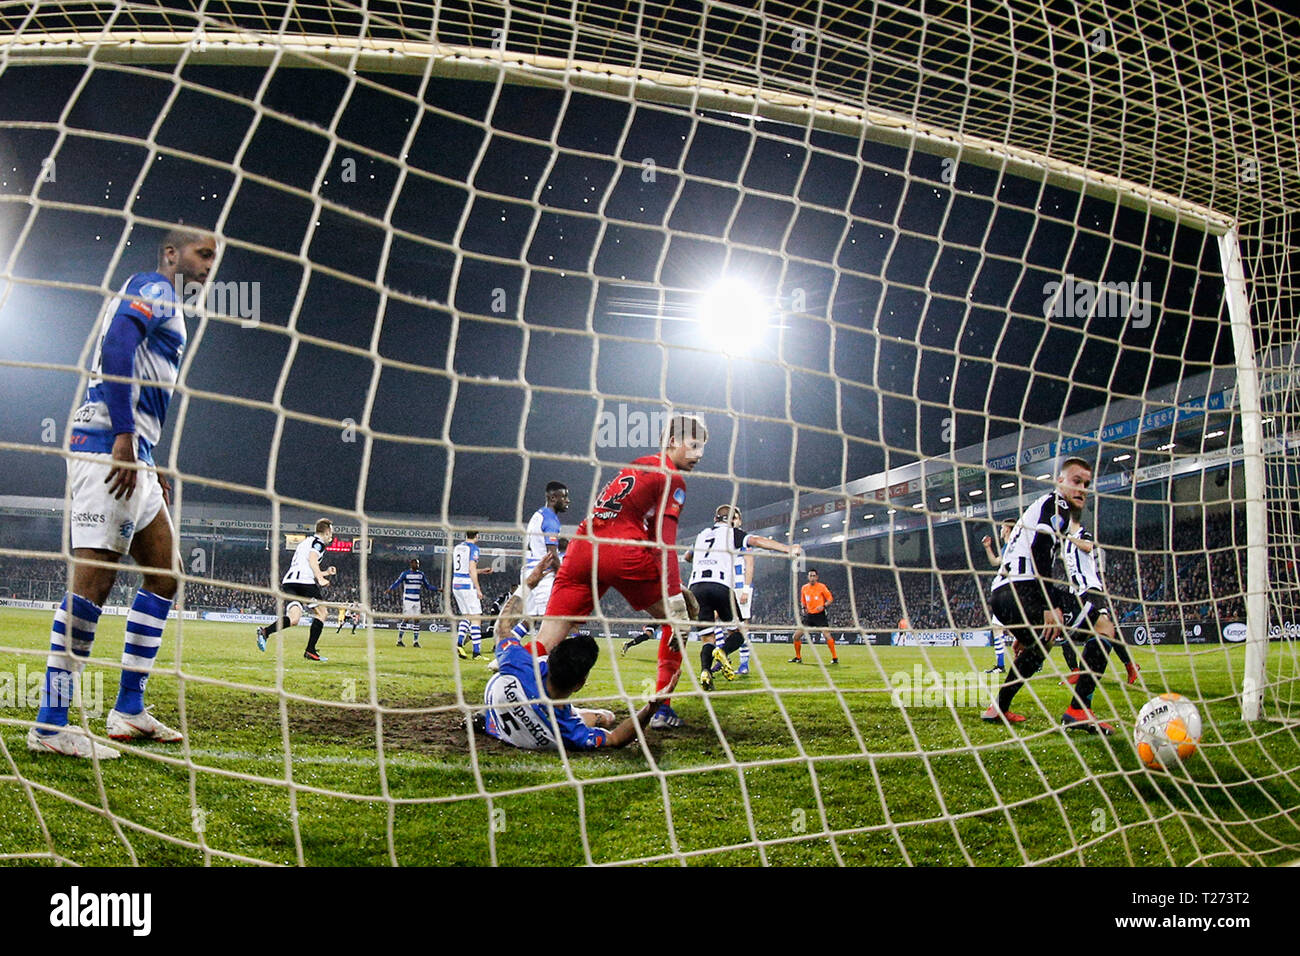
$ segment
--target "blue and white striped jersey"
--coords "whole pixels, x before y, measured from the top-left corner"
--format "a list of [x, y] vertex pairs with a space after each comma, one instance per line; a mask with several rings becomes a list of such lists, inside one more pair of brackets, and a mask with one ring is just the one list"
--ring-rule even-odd
[[[527, 548], [523, 572], [525, 576], [546, 556], [549, 546], [557, 547], [561, 525], [555, 510], [545, 506], [536, 511], [529, 522], [525, 538]], [[553, 567], [548, 573], [555, 573]]]
[[414, 602], [420, 600], [422, 588], [426, 587], [431, 591], [436, 590], [422, 571], [408, 570], [402, 572], [388, 589], [390, 591], [397, 589], [400, 585], [403, 590], [403, 601]]
[[[75, 412], [71, 448], [75, 451], [111, 453], [116, 434], [134, 432], [137, 436], [137, 459], [153, 465], [152, 451], [161, 436], [186, 341], [184, 315], [171, 284], [158, 272], [133, 274], [105, 312], [91, 370], [92, 376], [84, 404]], [[138, 378], [146, 384], [104, 380], [105, 375]]]
[[476, 543], [467, 540], [457, 545], [453, 550], [453, 587], [473, 587], [473, 581], [470, 570], [472, 565], [477, 563], [480, 553], [480, 548]]
[[538, 687], [544, 684], [548, 669], [547, 660], [542, 657], [534, 671], [534, 658], [516, 639], [507, 636], [495, 649], [499, 670], [488, 682], [484, 694], [486, 727], [488, 734], [522, 749], [531, 750], [558, 749], [551, 717], [551, 707], [554, 708], [555, 724], [566, 747], [578, 749], [595, 749], [607, 745], [608, 734], [605, 730], [587, 726], [568, 703], [554, 702], [548, 705], [546, 695]]

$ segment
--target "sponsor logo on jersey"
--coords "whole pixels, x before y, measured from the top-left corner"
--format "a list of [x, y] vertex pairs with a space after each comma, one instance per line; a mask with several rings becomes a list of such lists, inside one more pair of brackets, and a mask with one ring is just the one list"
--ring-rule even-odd
[[106, 515], [102, 513], [80, 512], [73, 512], [71, 521], [75, 524], [83, 525], [92, 524], [102, 524], [106, 522]]
[[683, 505], [685, 498], [685, 493], [683, 488], [677, 488], [673, 496], [675, 502], [679, 505]]

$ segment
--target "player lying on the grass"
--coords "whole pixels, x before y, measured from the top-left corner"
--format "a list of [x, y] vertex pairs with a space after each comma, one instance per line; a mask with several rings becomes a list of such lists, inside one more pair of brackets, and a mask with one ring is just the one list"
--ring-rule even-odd
[[[995, 650], [995, 665], [984, 673], [996, 671], [1005, 672], [1006, 630], [993, 614], [990, 623], [993, 634], [993, 642]], [[1000, 568], [1003, 560], [1002, 553], [995, 553], [992, 547], [992, 538], [986, 535], [981, 539], [987, 559], [992, 567]], [[1002, 552], [1005, 552], [1006, 544], [1016, 524], [1015, 519], [1005, 519], [1000, 524], [999, 534]]]
[[296, 626], [306, 609], [312, 616], [308, 641], [304, 654], [305, 659], [317, 662], [328, 661], [318, 653], [317, 647], [328, 613], [326, 604], [320, 603], [323, 589], [329, 586], [331, 577], [338, 572], [335, 566], [321, 570], [319, 559], [333, 538], [332, 521], [323, 517], [315, 525], [314, 534], [305, 538], [296, 548], [288, 569], [282, 579], [280, 590], [294, 598], [286, 605], [284, 617], [256, 630], [257, 647], [261, 651], [266, 651], [268, 637], [277, 630]]
[[[727, 655], [741, 646], [743, 639], [739, 626], [739, 611], [735, 595], [737, 556], [745, 548], [760, 548], [796, 557], [801, 549], [797, 544], [788, 546], [769, 538], [745, 532], [736, 519], [740, 512], [729, 505], [721, 505], [715, 511], [715, 523], [698, 534], [693, 547], [683, 558], [692, 565], [689, 587], [699, 606], [698, 621], [704, 626], [701, 632], [701, 684], [707, 690], [713, 689], [713, 665], [717, 665], [728, 681], [736, 677]], [[717, 634], [726, 632], [725, 644], [717, 648]]]
[[[662, 700], [650, 723], [655, 729], [681, 726], [682, 720], [672, 709], [665, 690], [676, 683], [690, 619], [687, 593], [682, 589], [675, 551], [679, 517], [685, 501], [685, 483], [682, 473], [691, 471], [702, 458], [708, 431], [698, 416], [673, 414], [663, 437], [660, 452], [639, 458], [623, 469], [601, 492], [591, 515], [581, 523], [557, 575], [537, 641], [547, 654], [577, 625], [589, 618], [599, 597], [614, 586], [635, 611], [645, 611], [662, 623], [655, 694]], [[520, 622], [513, 631], [521, 639], [527, 632]]]
[[77, 728], [68, 728], [73, 674], [81, 672], [91, 652], [102, 607], [112, 589], [122, 555], [129, 553], [143, 572], [143, 581], [128, 612], [118, 697], [107, 717], [107, 735], [116, 740], [143, 738], [178, 743], [183, 735], [154, 718], [144, 704], [144, 692], [176, 590], [177, 538], [168, 510], [170, 487], [154, 468], [153, 448], [160, 439], [187, 336], [183, 306], [173, 290], [189, 281], [205, 284], [216, 254], [216, 239], [206, 231], [177, 226], [160, 243], [157, 271], [132, 274], [104, 314], [85, 401], [75, 412], [67, 466], [73, 567], [71, 588], [55, 612], [37, 722], [25, 739], [30, 750], [86, 758], [115, 759], [119, 751], [93, 742]]
[[[660, 704], [658, 697], [647, 702], [636, 715], [616, 724], [616, 715], [608, 709], [580, 709], [565, 702], [583, 687], [600, 654], [598, 644], [590, 635], [577, 635], [559, 642], [546, 656], [537, 659], [513, 634], [509, 634], [496, 645], [497, 670], [485, 687], [482, 729], [489, 735], [524, 750], [558, 749], [561, 742], [566, 749], [590, 750], [605, 747], [621, 747], [636, 738], [637, 728], [646, 729]], [[676, 682], [676, 675], [662, 693], [670, 693]]]
[[426, 588], [436, 595], [437, 589], [420, 568], [419, 558], [411, 558], [408, 569], [400, 573], [397, 578], [386, 590], [390, 592], [402, 587], [403, 616], [398, 625], [398, 634], [396, 646], [405, 646], [402, 637], [403, 628], [412, 630], [413, 646], [420, 647], [419, 641], [422, 592]]
[[[1004, 549], [1002, 565], [991, 587], [990, 610], [1014, 638], [1014, 658], [994, 703], [981, 715], [984, 721], [1018, 723], [1027, 718], [1010, 710], [1014, 698], [1025, 682], [1040, 669], [1063, 624], [1062, 592], [1052, 581], [1053, 565], [1072, 521], [1077, 520], [1084, 509], [1093, 475], [1091, 464], [1081, 458], [1066, 458], [1058, 470], [1055, 489], [1035, 500], [1021, 516]], [[1083, 721], [1068, 721], [1094, 726], [1093, 717], [1089, 711]]]
[[821, 628], [831, 656], [831, 665], [838, 665], [838, 659], [835, 642], [829, 629], [829, 623], [825, 609], [833, 600], [833, 596], [824, 583], [820, 582], [819, 572], [810, 569], [807, 573], [807, 583], [801, 587], [800, 598], [802, 610], [802, 626], [793, 634], [794, 657], [788, 662], [802, 664], [802, 634]]

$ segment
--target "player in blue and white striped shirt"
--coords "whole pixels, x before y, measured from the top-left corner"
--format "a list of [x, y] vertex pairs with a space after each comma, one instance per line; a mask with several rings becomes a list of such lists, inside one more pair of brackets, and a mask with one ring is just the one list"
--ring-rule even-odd
[[170, 488], [154, 469], [153, 449], [161, 436], [186, 341], [183, 305], [174, 290], [188, 281], [205, 284], [216, 255], [217, 242], [209, 232], [180, 226], [168, 232], [160, 245], [157, 271], [132, 274], [104, 314], [85, 401], [74, 414], [68, 466], [73, 582], [54, 617], [37, 722], [26, 737], [29, 750], [100, 760], [119, 757], [118, 751], [95, 743], [78, 729], [68, 727], [73, 674], [90, 658], [99, 616], [116, 578], [116, 567], [91, 567], [81, 561], [117, 562], [128, 552], [145, 574], [127, 617], [118, 699], [107, 717], [107, 736], [119, 740], [143, 738], [176, 743], [182, 735], [155, 718], [144, 706], [143, 695], [177, 586], [170, 569], [178, 542], [167, 507]]
[[392, 591], [402, 587], [403, 609], [403, 619], [399, 622], [396, 646], [405, 646], [402, 637], [402, 630], [409, 627], [413, 633], [413, 647], [420, 647], [419, 638], [422, 590], [427, 587], [432, 593], [438, 591], [420, 569], [420, 560], [412, 558], [408, 570], [402, 572], [387, 590]]
[[467, 641], [471, 644], [474, 659], [481, 657], [482, 590], [477, 576], [491, 572], [489, 568], [479, 569], [477, 563], [481, 552], [476, 541], [478, 531], [468, 531], [466, 535], [466, 540], [457, 545], [452, 552], [453, 562], [452, 593], [455, 599], [456, 609], [462, 616], [459, 625], [456, 645], [458, 656], [465, 660], [470, 656], [465, 649]]

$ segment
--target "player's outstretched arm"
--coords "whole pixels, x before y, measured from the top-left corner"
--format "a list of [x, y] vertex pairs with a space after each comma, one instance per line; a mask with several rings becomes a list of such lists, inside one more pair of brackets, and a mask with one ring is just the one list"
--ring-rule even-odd
[[757, 547], [795, 557], [802, 552], [801, 546], [797, 544], [788, 545], [763, 536], [750, 534], [747, 541], [751, 547]]
[[622, 747], [637, 737], [636, 729], [638, 725], [643, 731], [647, 729], [651, 719], [658, 708], [658, 700], [653, 700], [641, 708], [635, 716], [624, 719], [621, 723], [610, 732], [606, 740], [606, 745], [610, 747]]
[[982, 538], [982, 542], [986, 556], [991, 566], [998, 568], [1001, 564], [1000, 556], [995, 553], [992, 547], [992, 538], [987, 535]]

